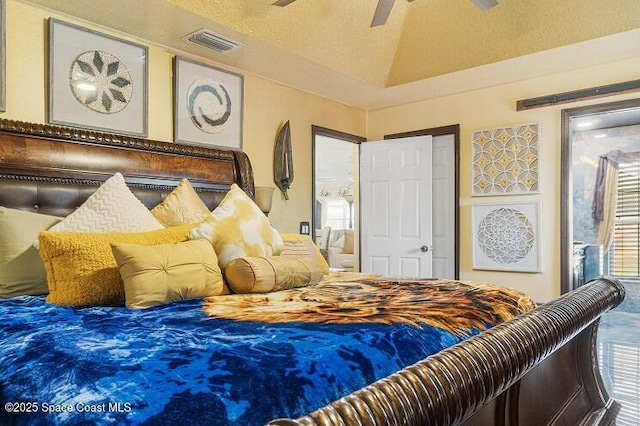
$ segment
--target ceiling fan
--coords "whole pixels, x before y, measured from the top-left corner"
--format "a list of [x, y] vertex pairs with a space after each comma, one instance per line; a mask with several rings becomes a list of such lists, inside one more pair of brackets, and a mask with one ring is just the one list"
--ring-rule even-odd
[[[395, 0], [378, 0], [377, 6], [371, 23], [371, 27], [379, 26], [385, 24], [389, 16], [395, 2]], [[483, 11], [486, 11], [499, 4], [499, 0], [471, 0], [477, 7]], [[273, 5], [283, 7], [292, 3], [297, 0], [278, 0], [271, 4]], [[412, 2], [414, 0], [407, 0], [408, 2]]]

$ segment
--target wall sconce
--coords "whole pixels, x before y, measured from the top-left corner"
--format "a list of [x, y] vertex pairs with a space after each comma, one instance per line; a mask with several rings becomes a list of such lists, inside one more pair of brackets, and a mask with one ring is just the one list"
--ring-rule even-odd
[[272, 198], [275, 188], [273, 187], [259, 186], [255, 186], [255, 201], [258, 206], [267, 217], [272, 207]]

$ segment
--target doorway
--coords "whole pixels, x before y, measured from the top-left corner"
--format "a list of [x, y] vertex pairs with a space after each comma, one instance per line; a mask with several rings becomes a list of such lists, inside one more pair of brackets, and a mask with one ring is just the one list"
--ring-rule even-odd
[[359, 157], [360, 142], [365, 142], [365, 138], [317, 126], [312, 126], [312, 191], [313, 195], [312, 200], [312, 230], [313, 238], [332, 270], [359, 271]]
[[561, 242], [562, 294], [570, 291], [599, 275], [612, 275], [620, 278], [629, 290], [640, 288], [640, 99], [562, 110], [561, 179], [562, 183], [561, 202]]
[[451, 279], [459, 279], [460, 251], [459, 189], [459, 180], [460, 124], [451, 125], [406, 132], [384, 135], [384, 140], [420, 136], [432, 136], [433, 153], [432, 158], [433, 210], [432, 215], [433, 243], [432, 258], [433, 276]]

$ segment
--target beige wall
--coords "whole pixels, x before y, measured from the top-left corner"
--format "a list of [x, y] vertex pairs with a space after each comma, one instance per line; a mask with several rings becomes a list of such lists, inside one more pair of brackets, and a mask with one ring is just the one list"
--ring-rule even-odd
[[[244, 125], [243, 148], [253, 163], [256, 185], [273, 185], [272, 161], [274, 144], [278, 129], [286, 120], [290, 120], [292, 135], [295, 179], [289, 193], [290, 201], [284, 202], [276, 191], [270, 220], [280, 232], [297, 232], [299, 221], [311, 221], [311, 125], [317, 125], [357, 135], [364, 135], [366, 130], [366, 111], [351, 107], [275, 83], [255, 75], [244, 73], [240, 70], [232, 70], [244, 74]], [[38, 123], [46, 123], [46, 101], [47, 79], [46, 65], [47, 47], [47, 18], [54, 17], [149, 46], [149, 139], [173, 141], [172, 90], [172, 56], [179, 55], [216, 66], [225, 67], [210, 60], [191, 56], [152, 44], [147, 41], [128, 37], [123, 34], [13, 0], [8, 0], [7, 8], [7, 111], [0, 114], [2, 118]]]
[[[380, 140], [387, 134], [460, 123], [461, 129], [460, 175], [461, 278], [493, 282], [513, 287], [527, 292], [538, 301], [546, 301], [560, 294], [560, 169], [561, 109], [638, 97], [637, 93], [520, 112], [516, 111], [516, 101], [550, 94], [637, 79], [637, 71], [640, 67], [640, 56], [633, 59], [588, 69], [541, 78], [394, 107], [369, 112], [367, 134], [368, 140]], [[471, 207], [473, 203], [495, 203], [525, 201], [539, 199], [542, 203], [542, 273], [514, 273], [472, 270]], [[492, 197], [471, 197], [471, 133], [475, 130], [520, 124], [536, 122], [541, 124], [541, 160], [540, 165], [541, 193], [536, 195]]]
[[[295, 180], [290, 191], [290, 201], [284, 202], [276, 191], [270, 219], [281, 232], [297, 232], [299, 222], [311, 220], [311, 125], [317, 125], [357, 135], [366, 135], [370, 141], [380, 139], [386, 134], [460, 123], [461, 130], [461, 278], [489, 281], [511, 286], [529, 292], [536, 300], [545, 301], [560, 294], [560, 253], [559, 246], [560, 224], [560, 109], [632, 98], [638, 94], [623, 95], [599, 100], [518, 112], [514, 108], [517, 100], [570, 90], [636, 79], [640, 61], [639, 57], [629, 60], [569, 73], [560, 74], [502, 86], [367, 112], [281, 85], [252, 74], [245, 74], [245, 104], [243, 148], [252, 161], [257, 185], [272, 185], [273, 146], [279, 127], [288, 119], [291, 123], [295, 169]], [[505, 202], [506, 197], [472, 198], [470, 194], [470, 137], [473, 130], [538, 121], [542, 127], [541, 158], [541, 194], [508, 197], [508, 201], [541, 200], [543, 209], [542, 274], [511, 273], [472, 270], [471, 262], [471, 204], [475, 202]], [[99, 27], [13, 0], [9, 0], [7, 26], [7, 110], [0, 117], [45, 124], [46, 116], [46, 19], [51, 16], [109, 33], [108, 29]], [[172, 56], [184, 54], [141, 40], [132, 40], [149, 46], [149, 139], [172, 141]], [[191, 57], [202, 62], [219, 65], [206, 59]], [[128, 38], [121, 33], [111, 33], [119, 37]]]

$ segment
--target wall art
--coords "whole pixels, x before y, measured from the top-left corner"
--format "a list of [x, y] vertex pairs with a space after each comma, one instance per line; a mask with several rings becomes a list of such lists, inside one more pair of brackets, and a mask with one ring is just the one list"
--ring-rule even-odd
[[147, 65], [148, 51], [147, 47], [55, 19], [49, 18], [49, 112], [48, 119], [49, 123], [135, 136], [147, 137]]
[[541, 212], [540, 201], [505, 204], [477, 204], [472, 206], [473, 240], [473, 269], [479, 269], [528, 272], [540, 272], [541, 251], [540, 222]]
[[243, 94], [243, 84], [244, 80], [242, 75], [199, 63], [176, 57], [174, 65], [174, 139], [177, 142], [209, 145], [242, 150]]
[[502, 195], [536, 193], [540, 191], [539, 184], [540, 125], [534, 123], [475, 131], [472, 134], [472, 177], [472, 195], [476, 196], [489, 195]]
[[6, 0], [0, 0], [0, 112], [6, 111]]

